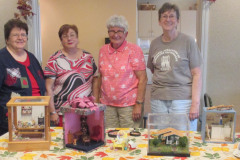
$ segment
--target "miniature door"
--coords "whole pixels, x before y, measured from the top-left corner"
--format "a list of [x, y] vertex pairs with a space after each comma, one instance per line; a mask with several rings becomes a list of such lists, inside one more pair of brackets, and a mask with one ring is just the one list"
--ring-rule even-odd
[[73, 108], [69, 106], [62, 106], [59, 110], [63, 113], [64, 121], [63, 128], [64, 146], [70, 148], [85, 151], [83, 152], [88, 152], [98, 147], [105, 145], [105, 132], [104, 115], [104, 111], [106, 107], [107, 106], [98, 103], [96, 107], [88, 108]]
[[149, 113], [148, 116], [148, 155], [167, 156], [188, 157], [190, 156], [189, 147], [189, 120], [187, 114], [179, 114]]
[[50, 96], [25, 96], [23, 97], [14, 97], [7, 103], [8, 111], [8, 118], [9, 136], [8, 151], [25, 151], [50, 150], [50, 126], [49, 111], [48, 104], [49, 106]]
[[203, 142], [223, 143], [234, 143], [235, 133], [236, 115], [236, 111], [235, 113], [234, 109], [222, 110], [212, 109], [214, 110], [209, 110], [209, 107], [205, 107], [203, 108], [202, 121], [202, 131], [201, 129], [202, 138]]

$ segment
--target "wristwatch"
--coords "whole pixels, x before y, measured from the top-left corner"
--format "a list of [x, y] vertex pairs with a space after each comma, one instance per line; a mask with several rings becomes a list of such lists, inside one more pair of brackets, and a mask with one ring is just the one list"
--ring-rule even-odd
[[137, 99], [136, 104], [143, 104], [145, 102], [138, 101]]
[[56, 111], [52, 111], [54, 112], [50, 112], [50, 115], [53, 115], [57, 113]]

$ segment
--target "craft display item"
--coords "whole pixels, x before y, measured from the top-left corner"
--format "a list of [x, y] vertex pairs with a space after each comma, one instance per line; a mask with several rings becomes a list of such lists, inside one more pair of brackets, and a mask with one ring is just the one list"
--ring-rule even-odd
[[[236, 117], [236, 113], [234, 109], [232, 109], [232, 106], [225, 106], [221, 105], [219, 106], [215, 106], [208, 108], [210, 107], [204, 107], [203, 109], [202, 118], [202, 122], [201, 135], [203, 142], [214, 143], [234, 143], [235, 141], [235, 137]], [[223, 109], [224, 107], [224, 110], [220, 110]]]
[[63, 115], [63, 130], [64, 142], [63, 142], [65, 147], [80, 150], [85, 152], [89, 152], [105, 144], [105, 136], [104, 111], [106, 107], [107, 106], [100, 104], [95, 104], [93, 101], [93, 97], [87, 97], [89, 98], [83, 97], [85, 98], [79, 98], [71, 102], [69, 106], [62, 106], [60, 109]]
[[[24, 96], [22, 97], [15, 97], [11, 98], [7, 104], [8, 110], [8, 118], [9, 134], [8, 151], [35, 151], [50, 150], [50, 143], [51, 139], [50, 134], [50, 129], [49, 118], [50, 120], [49, 110], [48, 106], [49, 106], [50, 96]], [[39, 122], [39, 117], [41, 118]]]
[[189, 119], [187, 114], [179, 113], [180, 114], [164, 113], [149, 113], [148, 116], [148, 150], [147, 155], [164, 156], [186, 157], [190, 157], [189, 146]]

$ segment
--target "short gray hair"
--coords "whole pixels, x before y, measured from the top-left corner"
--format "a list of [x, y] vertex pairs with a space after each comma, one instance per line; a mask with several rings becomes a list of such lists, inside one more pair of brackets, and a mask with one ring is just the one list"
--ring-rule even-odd
[[108, 20], [106, 25], [108, 29], [112, 27], [118, 27], [123, 28], [125, 33], [128, 32], [128, 23], [124, 16], [112, 15], [114, 16], [111, 16]]

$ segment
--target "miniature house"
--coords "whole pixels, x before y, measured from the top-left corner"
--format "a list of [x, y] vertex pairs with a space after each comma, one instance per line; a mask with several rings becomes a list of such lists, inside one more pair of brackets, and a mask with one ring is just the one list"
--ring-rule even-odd
[[202, 129], [201, 133], [203, 142], [223, 143], [234, 143], [235, 133], [236, 115], [236, 111], [235, 113], [234, 109], [224, 110], [219, 110], [215, 109], [211, 110], [208, 110], [208, 107], [204, 107], [203, 109], [202, 118]]
[[50, 143], [51, 139], [50, 134], [50, 126], [49, 111], [48, 104], [49, 106], [50, 96], [26, 96], [22, 97], [14, 97], [7, 103], [8, 111], [8, 118], [9, 136], [8, 151], [33, 151], [50, 150]]
[[88, 152], [94, 149], [103, 145], [105, 145], [105, 134], [104, 115], [104, 111], [106, 107], [105, 105], [99, 104], [97, 106], [89, 108], [73, 108], [69, 106], [63, 106], [60, 110], [63, 114], [64, 119], [63, 130], [64, 146], [68, 148], [71, 148], [84, 151], [84, 152]]
[[179, 138], [184, 136], [183, 133], [173, 128], [168, 128], [160, 130], [156, 133], [159, 134], [159, 138], [163, 140], [165, 140], [165, 144], [170, 144], [170, 145], [174, 144], [178, 145], [179, 143]]
[[167, 156], [189, 157], [190, 156], [189, 149], [189, 120], [187, 114], [174, 114], [154, 113], [149, 113], [148, 116], [148, 155]]

